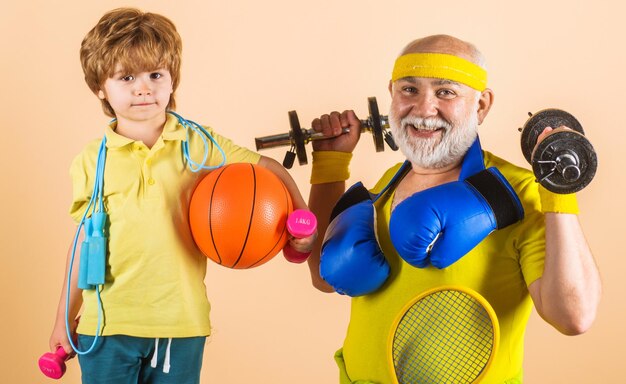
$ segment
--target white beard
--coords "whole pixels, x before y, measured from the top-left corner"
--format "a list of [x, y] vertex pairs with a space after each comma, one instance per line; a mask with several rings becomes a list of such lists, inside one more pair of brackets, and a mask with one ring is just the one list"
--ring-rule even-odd
[[[428, 169], [435, 169], [442, 168], [461, 160], [468, 149], [473, 143], [477, 137], [478, 117], [477, 113], [471, 113], [463, 124], [456, 127], [444, 120], [436, 117], [422, 118], [411, 116], [404, 117], [401, 121], [397, 119], [394, 112], [390, 110], [389, 121], [392, 134], [398, 147], [411, 163], [421, 168]], [[410, 135], [408, 130], [414, 129], [411, 125], [418, 129], [429, 130], [442, 129], [440, 138], [419, 139]]]

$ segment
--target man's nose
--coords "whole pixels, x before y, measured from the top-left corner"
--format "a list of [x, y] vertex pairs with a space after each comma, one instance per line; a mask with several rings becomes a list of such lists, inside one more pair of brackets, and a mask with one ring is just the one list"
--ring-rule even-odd
[[438, 107], [437, 98], [433, 95], [426, 94], [422, 94], [417, 97], [414, 100], [413, 110], [414, 114], [422, 118], [432, 117], [437, 115], [438, 111], [437, 105]]

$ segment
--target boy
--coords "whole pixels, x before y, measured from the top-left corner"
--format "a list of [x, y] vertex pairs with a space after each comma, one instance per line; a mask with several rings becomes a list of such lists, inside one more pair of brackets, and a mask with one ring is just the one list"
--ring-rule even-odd
[[[66, 318], [73, 321], [84, 303], [80, 321], [69, 323], [72, 339], [77, 338], [83, 383], [198, 383], [205, 340], [210, 333], [209, 304], [204, 283], [206, 260], [194, 244], [189, 229], [187, 210], [193, 189], [206, 173], [198, 170], [215, 168], [221, 164], [239, 162], [257, 163], [275, 173], [287, 187], [297, 208], [307, 208], [292, 178], [278, 162], [241, 147], [205, 127], [204, 138], [201, 127], [189, 127], [190, 122], [171, 112], [175, 107], [174, 93], [179, 83], [181, 48], [181, 40], [173, 23], [165, 17], [128, 8], [109, 11], [86, 36], [81, 45], [80, 57], [87, 84], [101, 101], [105, 113], [115, 119], [105, 130], [105, 140], [91, 142], [73, 161], [70, 172], [73, 180], [73, 202], [69, 213], [79, 224], [91, 205], [90, 196], [98, 189], [97, 173], [103, 174], [102, 208], [109, 215], [106, 282], [92, 289], [76, 290], [79, 273], [74, 272], [68, 285], [67, 273], [50, 342], [51, 350], [62, 347], [69, 353], [73, 350], [66, 331]], [[291, 239], [289, 244], [297, 251], [306, 252], [312, 247], [314, 236], [303, 239]], [[67, 269], [71, 266], [72, 253], [80, 255], [81, 234], [68, 255]], [[96, 164], [103, 147], [106, 161], [102, 172]]]

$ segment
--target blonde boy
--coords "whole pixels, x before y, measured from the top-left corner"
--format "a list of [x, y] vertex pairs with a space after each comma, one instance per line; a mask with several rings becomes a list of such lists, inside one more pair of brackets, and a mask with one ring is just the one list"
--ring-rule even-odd
[[[77, 273], [72, 274], [70, 295], [64, 285], [50, 342], [51, 350], [61, 346], [68, 352], [73, 351], [66, 332], [65, 318], [75, 319], [83, 305], [80, 323], [70, 323], [70, 334], [78, 339], [78, 349], [84, 351], [91, 346], [96, 335], [100, 336], [92, 351], [79, 357], [84, 383], [198, 383], [205, 340], [211, 331], [209, 316], [210, 308], [204, 283], [206, 258], [193, 243], [188, 224], [187, 211], [192, 191], [207, 171], [193, 172], [188, 166], [182, 144], [186, 140], [189, 158], [200, 161], [208, 145], [208, 166], [238, 162], [257, 163], [275, 173], [286, 185], [292, 196], [295, 208], [306, 208], [305, 204], [293, 180], [279, 163], [235, 144], [209, 128], [205, 128], [215, 141], [204, 139], [197, 132], [187, 135], [183, 119], [170, 112], [176, 107], [174, 95], [180, 80], [181, 40], [173, 23], [163, 16], [123, 7], [106, 13], [82, 41], [80, 56], [86, 82], [92, 91], [100, 99], [105, 114], [115, 118], [105, 129], [106, 156], [103, 199], [109, 219], [106, 282], [96, 289], [77, 290]], [[79, 224], [86, 211], [93, 191], [99, 147], [102, 142], [99, 138], [88, 144], [72, 163], [73, 200], [69, 214]], [[304, 239], [290, 239], [290, 245], [300, 252], [311, 248], [314, 236]], [[103, 311], [99, 311], [98, 301], [103, 305]], [[99, 326], [99, 312], [103, 315]]]

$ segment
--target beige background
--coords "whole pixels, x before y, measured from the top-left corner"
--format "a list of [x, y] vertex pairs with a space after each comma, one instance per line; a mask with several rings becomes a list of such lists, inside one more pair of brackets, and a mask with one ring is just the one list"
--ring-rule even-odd
[[[253, 137], [288, 132], [287, 110], [297, 110], [304, 127], [318, 114], [334, 109], [353, 108], [361, 118], [367, 114], [367, 96], [377, 96], [383, 115], [390, 105], [386, 87], [395, 56], [407, 41], [426, 34], [449, 33], [476, 43], [489, 59], [490, 87], [496, 91], [495, 105], [481, 130], [483, 146], [518, 164], [526, 164], [519, 148], [519, 131], [529, 112], [555, 106], [573, 113], [582, 123], [599, 156], [600, 167], [592, 184], [578, 195], [582, 211], [580, 217], [604, 278], [604, 296], [595, 326], [585, 335], [566, 338], [533, 315], [527, 334], [525, 367], [527, 383], [598, 383], [623, 382], [626, 264], [623, 248], [626, 185], [623, 177], [625, 64], [623, 15], [626, 9], [618, 0], [464, 1], [428, 2], [415, 0], [267, 1], [35, 1], [5, 2], [0, 17], [2, 136], [0, 154], [1, 178], [0, 282], [1, 383], [47, 383], [35, 364], [39, 355], [46, 351], [62, 281], [65, 255], [74, 227], [67, 213], [70, 198], [69, 161], [88, 140], [100, 136], [108, 119], [101, 113], [99, 103], [84, 84], [77, 51], [84, 35], [106, 10], [127, 4], [165, 14], [177, 24], [185, 45], [182, 81], [178, 94], [180, 114], [216, 128], [242, 145], [254, 147]], [[268, 264], [250, 271], [233, 271], [211, 264], [206, 278], [215, 332], [206, 348], [203, 371], [203, 383], [334, 383], [337, 374], [332, 355], [342, 342], [349, 315], [349, 301], [343, 297], [322, 294], [310, 287], [307, 266], [289, 264], [280, 256]], [[388, 165], [401, 160], [399, 152], [376, 153], [368, 135], [357, 148], [351, 180], [371, 185]], [[291, 173], [307, 196], [310, 166], [294, 167]], [[76, 359], [71, 361], [63, 383], [79, 383], [80, 372]], [[262, 152], [282, 161], [283, 148]]]

